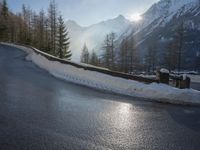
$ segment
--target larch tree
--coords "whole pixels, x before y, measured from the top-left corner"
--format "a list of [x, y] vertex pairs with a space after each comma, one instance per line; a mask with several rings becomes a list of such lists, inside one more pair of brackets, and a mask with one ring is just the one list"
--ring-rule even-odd
[[103, 50], [102, 56], [101, 59], [103, 67], [110, 68], [109, 60], [110, 58], [110, 46], [109, 35], [106, 35], [106, 37], [104, 41]]
[[173, 70], [176, 70], [177, 64], [178, 63], [177, 59], [178, 61], [177, 56], [177, 47], [175, 43], [171, 41], [170, 41], [168, 45], [167, 44], [167, 48], [164, 58], [165, 63], [170, 72]]
[[116, 39], [116, 34], [112, 32], [112, 34], [111, 32], [109, 36], [110, 40], [110, 57], [111, 69], [114, 69], [115, 67], [115, 53], [114, 52], [115, 48], [115, 44], [114, 43]]
[[198, 71], [200, 71], [200, 52], [199, 50], [196, 54], [195, 66], [195, 70]]
[[22, 31], [23, 30], [22, 32], [23, 34], [23, 42], [26, 44], [30, 44], [32, 41], [32, 10], [28, 7], [26, 7], [23, 3], [22, 7], [22, 11], [23, 27]]
[[158, 58], [157, 53], [157, 49], [155, 44], [153, 44], [149, 46], [147, 50], [147, 53], [145, 57], [145, 62], [147, 67], [147, 71], [150, 72], [151, 72], [155, 71], [157, 62], [157, 56]]
[[179, 74], [182, 67], [183, 58], [184, 54], [183, 48], [184, 38], [184, 29], [183, 22], [181, 22], [177, 29], [176, 40], [175, 41], [177, 42], [178, 48], [178, 70]]
[[51, 47], [50, 49], [51, 45], [50, 47], [51, 44], [50, 31], [48, 18], [46, 17], [45, 16], [44, 27], [44, 48], [45, 50], [44, 51], [48, 53], [50, 53]]
[[39, 49], [43, 50], [44, 52], [45, 50], [45, 46], [46, 48], [45, 42], [46, 44], [45, 39], [45, 21], [46, 17], [45, 19], [45, 13], [43, 9], [39, 12], [38, 23], [38, 37], [39, 35], [38, 40]]
[[138, 65], [138, 56], [139, 58], [137, 51], [135, 43], [135, 39], [133, 38], [131, 38], [128, 44], [128, 51], [129, 49], [128, 56], [129, 61], [130, 59], [129, 66], [129, 72], [132, 72], [137, 69]]
[[0, 39], [4, 41], [8, 40], [8, 20], [9, 14], [8, 10], [7, 1], [5, 0], [3, 0], [2, 7], [0, 9], [0, 21], [1, 19], [0, 24]]
[[22, 9], [20, 13], [15, 14], [9, 11], [6, 0], [2, 0], [0, 3], [0, 41], [3, 41], [16, 43], [30, 45], [50, 54], [57, 56], [64, 59], [71, 59], [72, 54], [69, 48], [69, 43], [70, 45], [67, 29], [65, 25], [62, 17], [57, 18], [57, 9], [56, 5], [55, 0], [51, 0], [49, 6], [47, 15], [42, 9], [39, 13], [33, 11], [28, 7], [22, 4]]
[[48, 11], [48, 18], [50, 30], [50, 34], [51, 48], [50, 46], [51, 51], [50, 51], [52, 55], [56, 55], [56, 43], [57, 27], [57, 7], [55, 1], [56, 0], [51, 0], [50, 3]]
[[72, 55], [71, 51], [69, 49], [70, 42], [69, 41], [70, 38], [68, 37], [68, 33], [64, 22], [62, 16], [60, 15], [58, 19], [58, 25], [57, 40], [57, 56], [62, 59], [66, 59], [70, 60]]
[[3, 17], [8, 18], [8, 10], [7, 1], [5, 0], [3, 0], [2, 9], [2, 13], [1, 11], [2, 16], [5, 16]]
[[121, 41], [119, 56], [119, 60], [118, 64], [119, 62], [119, 67], [120, 69], [119, 70], [123, 72], [126, 72], [127, 74], [128, 70], [128, 62], [127, 58], [128, 52], [128, 46], [129, 48], [128, 43], [128, 38], [124, 38], [122, 42]]
[[168, 48], [165, 58], [167, 59], [165, 61], [167, 62], [169, 69], [169, 70], [173, 70], [178, 69], [178, 72], [180, 72], [183, 66], [185, 60], [184, 58], [185, 54], [184, 47], [184, 29], [183, 22], [180, 22], [180, 23], [177, 27], [174, 34], [173, 39], [174, 40], [170, 41], [167, 48]]

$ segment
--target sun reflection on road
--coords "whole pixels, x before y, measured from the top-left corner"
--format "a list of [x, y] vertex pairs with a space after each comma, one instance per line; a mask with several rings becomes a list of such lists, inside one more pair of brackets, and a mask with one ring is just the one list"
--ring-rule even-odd
[[125, 129], [129, 127], [130, 123], [130, 122], [133, 118], [133, 115], [131, 114], [131, 110], [133, 106], [131, 104], [125, 103], [120, 103], [116, 109], [115, 113], [117, 114], [116, 119], [116, 126], [117, 126], [121, 129]]

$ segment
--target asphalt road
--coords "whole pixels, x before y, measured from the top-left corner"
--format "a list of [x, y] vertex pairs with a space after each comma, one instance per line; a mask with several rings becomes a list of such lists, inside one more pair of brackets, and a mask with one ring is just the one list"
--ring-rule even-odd
[[50, 75], [45, 71], [37, 67], [32, 63], [25, 60], [25, 53], [14, 48], [0, 45], [0, 150], [55, 150], [78, 149], [140, 149], [153, 150], [157, 149], [162, 150], [200, 150], [200, 107], [187, 107], [149, 102], [143, 101], [144, 99], [124, 97], [100, 92], [84, 87], [65, 82], [55, 78]]

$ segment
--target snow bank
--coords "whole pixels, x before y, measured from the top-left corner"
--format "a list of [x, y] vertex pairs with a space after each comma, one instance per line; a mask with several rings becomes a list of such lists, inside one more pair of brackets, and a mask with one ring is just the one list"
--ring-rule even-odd
[[73, 66], [62, 64], [59, 62], [54, 61], [50, 61], [44, 57], [38, 54], [34, 53], [31, 49], [20, 46], [14, 46], [21, 49], [28, 53], [27, 60], [30, 60], [41, 68], [46, 70], [54, 76], [67, 81], [97, 89], [112, 92], [129, 96], [146, 98], [152, 101], [177, 104], [187, 104], [200, 105], [200, 92], [192, 89], [178, 89], [167, 85], [154, 83], [152, 84], [146, 84], [131, 80], [115, 77], [108, 75], [92, 71], [87, 71], [83, 69], [77, 68]]
[[169, 74], [169, 70], [163, 68], [159, 71], [162, 73], [164, 73]]
[[200, 75], [188, 75], [186, 76], [190, 77], [192, 82], [196, 83], [200, 83]]

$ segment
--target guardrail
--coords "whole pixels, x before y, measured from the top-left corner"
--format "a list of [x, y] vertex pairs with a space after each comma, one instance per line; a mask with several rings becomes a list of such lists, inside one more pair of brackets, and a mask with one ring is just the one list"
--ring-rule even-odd
[[49, 60], [54, 61], [58, 61], [63, 64], [71, 65], [75, 67], [90, 71], [94, 71], [105, 74], [126, 79], [133, 80], [146, 83], [151, 83], [155, 82], [158, 83], [159, 81], [155, 79], [151, 79], [138, 76], [136, 76], [128, 74], [115, 71], [112, 71], [108, 69], [104, 68], [97, 67], [93, 66], [89, 66], [80, 64], [70, 61], [61, 59], [51, 55], [44, 52], [40, 51], [37, 49], [33, 47], [31, 47], [34, 51], [34, 52], [43, 56]]
[[23, 46], [29, 48], [31, 48], [34, 52], [43, 56], [49, 60], [52, 61], [57, 61], [63, 64], [65, 64], [73, 66], [77, 68], [84, 69], [84, 70], [93, 71], [105, 74], [110, 75], [114, 77], [118, 77], [126, 79], [133, 80], [149, 84], [154, 82], [158, 83], [159, 81], [155, 79], [151, 79], [138, 76], [128, 74], [115, 71], [112, 71], [108, 69], [104, 68], [97, 67], [88, 65], [80, 64], [76, 63], [72, 61], [64, 60], [57, 57], [51, 55], [47, 53], [41, 51], [31, 46], [24, 45], [20, 44], [16, 44], [16, 45]]

